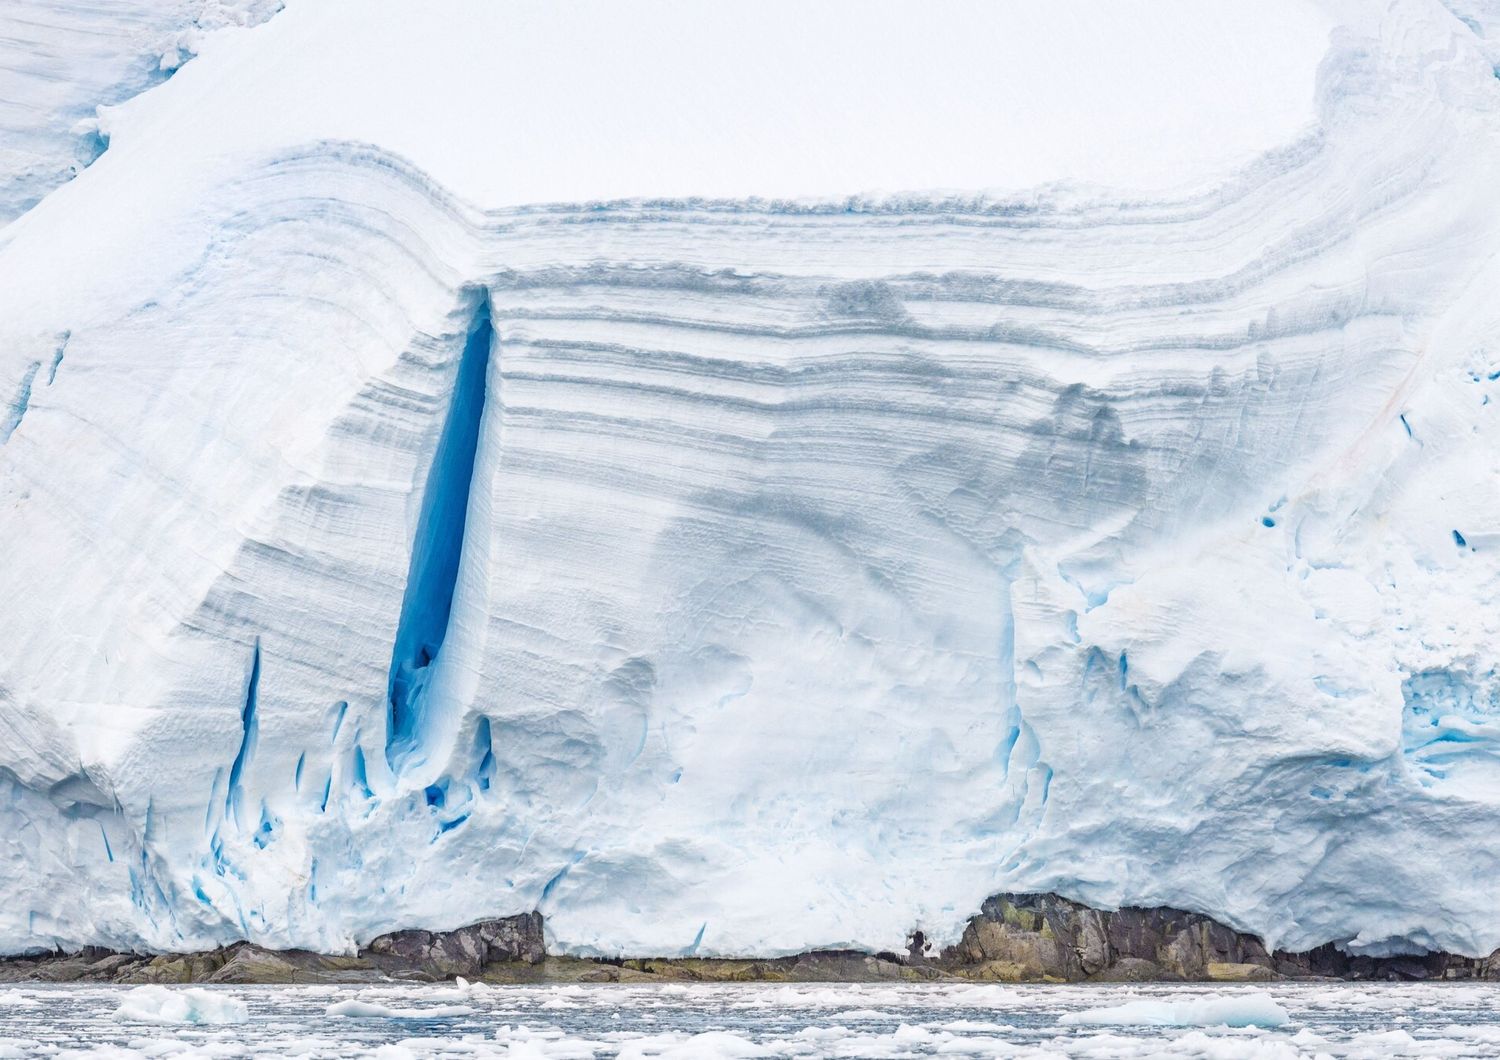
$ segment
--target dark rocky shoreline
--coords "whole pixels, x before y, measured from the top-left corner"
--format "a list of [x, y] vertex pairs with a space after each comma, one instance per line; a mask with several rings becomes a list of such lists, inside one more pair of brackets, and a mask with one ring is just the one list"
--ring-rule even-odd
[[961, 979], [1006, 982], [1248, 982], [1309, 979], [1376, 980], [1500, 980], [1500, 951], [1481, 959], [1445, 953], [1381, 958], [1351, 957], [1328, 944], [1306, 952], [1267, 951], [1262, 941], [1200, 914], [1164, 907], [1098, 910], [1052, 894], [1006, 894], [987, 899], [956, 945], [935, 952], [918, 931], [910, 938], [907, 954], [819, 951], [771, 959], [679, 958], [588, 959], [547, 955], [540, 913], [488, 920], [451, 931], [404, 930], [378, 937], [353, 957], [273, 950], [242, 942], [202, 953], [135, 955], [90, 946], [83, 951], [0, 958], [0, 982], [289, 984], [294, 983], [437, 982], [459, 977], [498, 983], [717, 981], [908, 981]]
[[1205, 915], [1164, 907], [1126, 907], [1116, 911], [1098, 910], [1053, 894], [998, 895], [984, 902], [980, 915], [971, 919], [958, 945], [943, 950], [936, 963], [954, 975], [1005, 981], [1115, 982], [1142, 981], [1238, 982], [1305, 979], [1410, 980], [1500, 979], [1500, 950], [1482, 959], [1445, 953], [1377, 958], [1344, 954], [1331, 943], [1304, 952], [1268, 951], [1260, 937], [1236, 931]]

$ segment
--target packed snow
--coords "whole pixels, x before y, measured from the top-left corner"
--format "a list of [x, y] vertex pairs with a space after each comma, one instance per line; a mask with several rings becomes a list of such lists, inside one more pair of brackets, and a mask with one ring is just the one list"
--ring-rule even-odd
[[[22, 987], [38, 1005], [10, 1011], [0, 1025], [0, 1056], [55, 1055], [123, 1058], [172, 1056], [383, 1057], [519, 1057], [578, 1060], [677, 1057], [1001, 1057], [1034, 1060], [1180, 1057], [1219, 1060], [1290, 1060], [1296, 1058], [1468, 1057], [1493, 1054], [1500, 1041], [1491, 985], [1310, 984], [1278, 985], [1271, 994], [1286, 1017], [1281, 1026], [1077, 1026], [1069, 1016], [1121, 1003], [1189, 1006], [1207, 1001], [1253, 1004], [1258, 991], [1166, 985], [997, 988], [983, 995], [955, 984], [811, 985], [735, 983], [665, 987], [603, 984], [566, 992], [552, 987], [491, 987], [466, 1015], [432, 1019], [328, 1019], [328, 1004], [352, 999], [349, 987], [239, 987], [249, 1018], [231, 1027], [168, 1025], [148, 1028], [110, 1018], [123, 989], [82, 985]], [[430, 1009], [445, 988], [394, 984], [376, 993], [392, 1008]], [[544, 1007], [542, 1001], [560, 998], [565, 1005]]]
[[249, 1017], [245, 1001], [227, 992], [196, 987], [174, 988], [158, 985], [145, 985], [130, 990], [119, 1003], [114, 1015], [120, 1020], [166, 1024], [229, 1024], [242, 1023]]
[[1433, 3], [857, 3], [744, 5], [300, 0], [203, 22], [173, 77], [144, 89], [122, 71], [187, 23], [129, 29], [134, 8], [56, 2], [57, 17], [99, 21], [103, 66], [59, 29], [0, 39], [11, 72], [51, 47], [70, 56], [46, 88], [7, 72], [39, 156], [62, 158], [62, 119], [134, 92], [93, 119], [108, 149], [64, 184], [56, 166], [10, 199], [19, 213], [0, 238], [0, 826], [0, 951], [94, 945], [183, 951], [239, 940], [344, 953], [383, 931], [542, 910], [555, 951], [651, 955], [778, 954], [825, 946], [901, 950], [911, 928], [948, 943], [988, 894], [1051, 889], [1096, 905], [1165, 904], [1201, 911], [1286, 948], [1486, 953], [1500, 945], [1500, 610], [1500, 504], [1494, 434], [1500, 427], [1500, 93], [1489, 21]]
[[280, 0], [110, 0], [109, 4], [31, 0], [8, 0], [0, 9], [0, 226], [36, 204], [44, 195], [76, 175], [106, 149], [109, 109], [165, 80], [195, 54], [207, 36], [222, 28], [258, 24], [281, 8]]

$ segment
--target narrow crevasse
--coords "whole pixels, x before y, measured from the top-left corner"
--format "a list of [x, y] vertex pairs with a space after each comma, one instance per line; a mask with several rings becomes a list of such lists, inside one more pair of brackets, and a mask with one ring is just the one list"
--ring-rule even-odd
[[30, 406], [34, 381], [40, 367], [40, 362], [32, 362], [23, 374], [14, 400], [0, 410], [0, 445], [5, 444], [20, 425]]
[[424, 744], [431, 718], [427, 700], [434, 669], [448, 629], [463, 548], [471, 488], [486, 398], [486, 384], [493, 334], [487, 297], [481, 297], [462, 351], [445, 420], [425, 484], [389, 674], [386, 755], [394, 773]]
[[242, 716], [242, 735], [241, 742], [229, 772], [224, 815], [235, 822], [236, 827], [241, 826], [240, 811], [244, 798], [243, 775], [254, 753], [258, 740], [259, 724], [257, 711], [261, 665], [261, 643], [257, 636], [254, 646], [250, 673], [248, 678]]

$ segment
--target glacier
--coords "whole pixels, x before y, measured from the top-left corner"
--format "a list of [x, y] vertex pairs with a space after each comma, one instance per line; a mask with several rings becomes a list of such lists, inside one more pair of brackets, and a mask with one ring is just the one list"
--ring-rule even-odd
[[195, 55], [205, 37], [224, 27], [256, 25], [281, 9], [281, 0], [110, 0], [109, 4], [59, 3], [52, 0], [9, 0], [0, 12], [0, 225], [35, 205], [46, 194], [78, 174], [108, 147], [110, 110], [168, 77]]
[[[0, 33], [1, 163], [0, 376], [0, 889], [0, 953], [86, 945], [183, 951], [236, 940], [338, 953], [391, 930], [542, 910], [557, 951], [586, 955], [772, 955], [830, 946], [899, 950], [911, 929], [950, 942], [988, 894], [1048, 890], [1099, 906], [1166, 905], [1202, 912], [1291, 950], [1333, 941], [1358, 954], [1500, 948], [1500, 489], [1500, 49], [1500, 13], [1485, 3], [1033, 4], [603, 4], [292, 0], [282, 5], [93, 5], [56, 0], [29, 34]], [[190, 31], [192, 60], [163, 80], [160, 41]], [[98, 18], [97, 63], [64, 30]]]

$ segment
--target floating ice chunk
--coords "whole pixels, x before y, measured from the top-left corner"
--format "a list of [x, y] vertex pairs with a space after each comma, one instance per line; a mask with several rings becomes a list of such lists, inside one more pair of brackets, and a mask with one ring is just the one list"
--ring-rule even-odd
[[706, 1057], [729, 1058], [757, 1058], [779, 1055], [776, 1051], [735, 1033], [724, 1031], [710, 1031], [686, 1037], [677, 1042], [660, 1046], [658, 1052], [657, 1043], [648, 1039], [629, 1043], [619, 1053], [620, 1060], [648, 1056], [665, 1060], [686, 1060]]
[[451, 1004], [409, 1009], [400, 1009], [374, 1002], [357, 999], [350, 999], [330, 1005], [325, 1009], [325, 1015], [356, 1018], [421, 1019], [434, 1019], [453, 1018], [472, 1014], [475, 1010], [472, 1006]]
[[951, 1003], [968, 1006], [1004, 1006], [1013, 1005], [1021, 999], [1016, 989], [994, 985], [957, 987], [945, 993], [945, 997]]
[[[1091, 1053], [1080, 1051], [1077, 1055], [1133, 1056], [1148, 1058], [1164, 1055], [1190, 1057], [1200, 1060], [1303, 1060], [1308, 1057], [1330, 1057], [1330, 1053], [1320, 1050], [1303, 1051], [1284, 1040], [1274, 1039], [1268, 1036], [1238, 1037], [1194, 1031], [1166, 1040], [1171, 1042], [1170, 1052], [1165, 1052], [1164, 1041], [1134, 1039], [1134, 1048], [1127, 1053], [1123, 1045], [1132, 1039], [1119, 1039], [1118, 1051]], [[1355, 1053], [1350, 1055], [1367, 1057], [1377, 1055]], [[1434, 1051], [1430, 1056], [1452, 1055]]]
[[484, 983], [472, 983], [461, 976], [457, 976], [452, 986], [437, 988], [423, 992], [421, 996], [424, 1001], [431, 1002], [442, 1002], [461, 1003], [483, 993], [487, 988]]
[[532, 1043], [559, 1042], [568, 1038], [567, 1033], [557, 1026], [535, 1026], [502, 1024], [495, 1032], [494, 1037], [497, 1042], [509, 1045], [513, 1052], [519, 1044]]
[[823, 1025], [808, 1026], [799, 1031], [795, 1036], [798, 1040], [811, 1042], [840, 1041], [847, 1039], [851, 1036], [850, 1029], [839, 1024], [831, 1024]]
[[171, 989], [157, 985], [146, 985], [130, 991], [115, 1011], [117, 1019], [164, 1024], [228, 1024], [245, 1022], [248, 1018], [248, 1010], [245, 1002], [236, 996], [202, 988]]
[[838, 1011], [831, 1018], [843, 1020], [865, 1021], [874, 1020], [893, 1020], [891, 1014], [880, 1010], [871, 1008], [861, 1008]]
[[1009, 1033], [1015, 1030], [1014, 1025], [970, 1020], [955, 1020], [937, 1025], [936, 1029], [946, 1032], [958, 1034], [979, 1033]]
[[1281, 1027], [1290, 1020], [1287, 1011], [1266, 992], [1227, 995], [1211, 995], [1180, 1002], [1138, 1000], [1115, 1006], [1097, 1008], [1061, 1015], [1059, 1022], [1065, 1025], [1180, 1026]]

